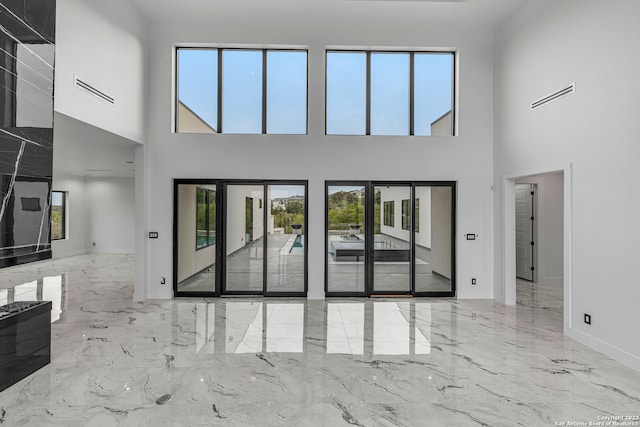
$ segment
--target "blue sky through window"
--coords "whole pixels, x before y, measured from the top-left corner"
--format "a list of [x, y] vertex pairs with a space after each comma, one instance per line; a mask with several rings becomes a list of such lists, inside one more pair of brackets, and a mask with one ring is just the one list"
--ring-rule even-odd
[[238, 50], [223, 50], [222, 54], [223, 68], [222, 101], [222, 133], [262, 133], [262, 51]]
[[178, 49], [178, 56], [179, 71], [178, 76], [178, 97], [180, 101], [195, 113], [211, 127], [218, 130], [217, 117], [218, 77], [218, 54], [216, 49]]
[[409, 135], [409, 54], [405, 53], [371, 53], [371, 122], [370, 129], [372, 135]]
[[326, 52], [326, 133], [336, 135], [364, 135], [366, 131], [366, 54], [362, 52]]
[[452, 53], [432, 54], [416, 54], [414, 56], [414, 135], [431, 135], [431, 123], [452, 109], [453, 57]]
[[267, 56], [267, 133], [276, 134], [307, 134], [307, 54], [303, 51], [268, 51]]

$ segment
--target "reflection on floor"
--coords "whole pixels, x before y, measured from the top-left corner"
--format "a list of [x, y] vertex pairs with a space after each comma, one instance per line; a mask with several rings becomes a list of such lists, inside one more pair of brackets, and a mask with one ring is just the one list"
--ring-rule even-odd
[[61, 319], [53, 324], [52, 363], [0, 394], [0, 412], [3, 425], [102, 425], [163, 426], [168, 425], [283, 426], [393, 425], [405, 426], [428, 425], [542, 426], [567, 421], [593, 423], [602, 415], [637, 415], [640, 398], [640, 374], [562, 335], [561, 287], [518, 286], [518, 306], [509, 307], [487, 300], [412, 299], [408, 300], [332, 299], [321, 301], [273, 299], [193, 299], [132, 303], [133, 258], [120, 255], [89, 255], [3, 270], [4, 283], [12, 286], [66, 273], [66, 296]]

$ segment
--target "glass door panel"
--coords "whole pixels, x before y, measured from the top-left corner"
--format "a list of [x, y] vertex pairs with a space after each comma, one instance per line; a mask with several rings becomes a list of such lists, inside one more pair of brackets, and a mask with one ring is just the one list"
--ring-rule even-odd
[[305, 292], [306, 216], [306, 197], [304, 185], [267, 185], [267, 292], [290, 293], [301, 293]]
[[415, 293], [432, 292], [452, 292], [452, 188], [448, 186], [415, 186], [415, 207], [414, 211], [415, 219], [414, 239], [415, 243]]
[[216, 184], [177, 184], [177, 292], [215, 292], [216, 259]]
[[227, 184], [226, 189], [225, 226], [225, 245], [226, 271], [224, 285], [226, 293], [249, 293], [262, 294], [264, 285], [263, 263], [264, 249], [264, 185]]
[[372, 293], [404, 294], [411, 293], [411, 186], [386, 186], [374, 186], [374, 193], [373, 266], [373, 286]]
[[327, 252], [327, 291], [345, 293], [365, 293], [365, 191], [366, 187], [363, 183], [353, 185], [328, 185], [326, 206], [327, 230], [326, 240]]

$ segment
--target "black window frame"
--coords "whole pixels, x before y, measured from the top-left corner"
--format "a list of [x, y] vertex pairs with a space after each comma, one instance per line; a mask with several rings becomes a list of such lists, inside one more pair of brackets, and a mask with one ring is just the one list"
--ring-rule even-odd
[[411, 199], [403, 199], [401, 200], [402, 208], [402, 229], [405, 230], [410, 230], [411, 222], [411, 217], [410, 213], [411, 207]]
[[[175, 95], [174, 104], [174, 122], [173, 129], [174, 133], [187, 134], [191, 132], [178, 132], [178, 125], [179, 83], [179, 71], [180, 67], [178, 54], [180, 50], [217, 50], [217, 126], [213, 134], [224, 134], [223, 123], [223, 113], [222, 109], [223, 101], [223, 51], [253, 51], [262, 53], [262, 120], [261, 133], [241, 133], [235, 132], [230, 134], [249, 135], [308, 135], [309, 125], [309, 58], [308, 49], [286, 48], [249, 48], [204, 47], [182, 46], [175, 46], [175, 74], [174, 91]], [[268, 56], [268, 52], [304, 52], [306, 56], [306, 107], [305, 133], [271, 133], [267, 132], [267, 126], [268, 84], [267, 86]]]
[[391, 227], [395, 227], [395, 217], [394, 213], [395, 207], [395, 200], [389, 201], [383, 201], [383, 226]]
[[[51, 212], [50, 210], [51, 224], [50, 231], [51, 237], [51, 241], [58, 240], [63, 240], [67, 239], [67, 191], [62, 191], [52, 190], [51, 195]], [[56, 238], [53, 237], [53, 220], [52, 216], [53, 210], [53, 193], [60, 193], [62, 196], [62, 216], [61, 220], [62, 224], [61, 223], [62, 229], [62, 237]]]
[[[451, 112], [452, 117], [451, 136], [457, 136], [456, 131], [456, 123], [457, 119], [456, 108], [456, 92], [457, 82], [456, 78], [457, 56], [456, 52], [452, 50], [434, 51], [408, 50], [377, 50], [355, 49], [326, 49], [325, 55], [325, 136], [332, 136], [408, 136], [429, 137], [426, 135], [415, 135], [415, 120], [414, 116], [415, 110], [415, 82], [414, 61], [415, 55], [426, 54], [446, 54], [451, 55], [452, 59]], [[365, 78], [366, 86], [365, 117], [365, 134], [349, 134], [327, 133], [327, 108], [328, 104], [327, 99], [327, 55], [331, 53], [364, 53], [366, 56], [366, 74]], [[409, 109], [408, 111], [409, 131], [408, 135], [397, 135], [371, 134], [371, 54], [409, 54], [409, 87], [408, 91]]]
[[[216, 244], [216, 234], [217, 228], [211, 229], [211, 224], [216, 225], [216, 218], [211, 221], [210, 215], [212, 203], [215, 211], [216, 207], [216, 190], [204, 187], [196, 187], [196, 231], [196, 251], [212, 246]], [[206, 244], [198, 247], [198, 209], [199, 201], [198, 192], [203, 190], [205, 194], [205, 216]], [[213, 234], [214, 240], [211, 244], [211, 235]]]

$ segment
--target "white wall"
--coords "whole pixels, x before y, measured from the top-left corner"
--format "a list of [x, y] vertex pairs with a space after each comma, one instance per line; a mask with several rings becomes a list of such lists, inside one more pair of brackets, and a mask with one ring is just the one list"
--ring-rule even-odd
[[537, 184], [537, 213], [536, 217], [537, 231], [536, 249], [537, 269], [537, 283], [563, 285], [563, 211], [564, 187], [563, 172], [531, 176], [517, 179], [517, 184]]
[[257, 186], [235, 185], [227, 187], [227, 207], [226, 219], [227, 223], [226, 232], [226, 251], [228, 255], [242, 248], [247, 244], [246, 237], [246, 197], [253, 197], [253, 239], [256, 240], [264, 235], [264, 221], [263, 217], [264, 201], [263, 202], [263, 208], [259, 208], [259, 199], [263, 199], [264, 195], [263, 186]]
[[52, 252], [53, 258], [59, 258], [87, 253], [86, 252], [86, 206], [87, 202], [85, 192], [85, 177], [69, 175], [61, 172], [54, 171], [52, 187], [53, 191], [63, 191], [67, 193], [67, 210], [66, 214], [67, 238], [59, 240], [52, 241]]
[[178, 279], [179, 283], [215, 263], [215, 256], [216, 244], [212, 245], [196, 250], [196, 210], [197, 188], [209, 188], [215, 190], [215, 186], [197, 185], [180, 185], [178, 189]]
[[[640, 176], [637, 160], [640, 156], [640, 146], [637, 142], [640, 126], [637, 96], [640, 91], [640, 57], [635, 54], [640, 34], [637, 18], [640, 14], [640, 2], [632, 1], [563, 0], [528, 2], [496, 33], [495, 92], [495, 142], [496, 223], [495, 248], [496, 294], [499, 299], [504, 295], [503, 259], [501, 230], [502, 214], [502, 175], [531, 170], [555, 170], [564, 168], [571, 163], [571, 207], [571, 240], [566, 243], [571, 249], [569, 280], [565, 281], [565, 329], [567, 335], [640, 369], [640, 342], [637, 338], [637, 307], [640, 295], [635, 268], [639, 254], [637, 242], [640, 238], [637, 213], [640, 209], [640, 200], [635, 196]], [[574, 81], [576, 85], [576, 93], [531, 112], [528, 105], [534, 100]], [[583, 323], [583, 313], [592, 314], [592, 325]]]
[[[391, 187], [377, 187], [380, 191], [380, 229], [382, 234], [385, 234], [408, 242], [410, 239], [410, 231], [402, 229], [402, 200], [411, 199], [411, 189], [408, 187]], [[384, 225], [384, 202], [394, 201], [394, 217], [393, 226]]]
[[[149, 157], [146, 192], [153, 195], [148, 202], [149, 228], [160, 232], [160, 240], [148, 244], [149, 270], [155, 274], [147, 283], [146, 298], [171, 298], [170, 286], [159, 286], [155, 275], [171, 277], [172, 182], [172, 178], [217, 178], [308, 179], [308, 248], [309, 298], [322, 298], [324, 294], [324, 238], [325, 180], [458, 180], [458, 224], [461, 232], [478, 233], [481, 238], [471, 243], [458, 238], [458, 298], [493, 298], [493, 194], [490, 189], [492, 182], [493, 106], [493, 31], [458, 26], [426, 25], [420, 20], [400, 23], [392, 29], [382, 16], [377, 20], [348, 19], [339, 14], [331, 18], [330, 26], [323, 20], [311, 19], [293, 26], [287, 14], [282, 14], [281, 20], [262, 20], [243, 10], [243, 19], [232, 19], [222, 16], [207, 16], [205, 20], [153, 25], [150, 32], [150, 73], [148, 109], [149, 122], [147, 146]], [[309, 48], [309, 135], [202, 135], [172, 133], [173, 43], [218, 43], [229, 47], [231, 43], [265, 46], [295, 45]], [[459, 51], [459, 137], [345, 137], [324, 135], [324, 51], [329, 46], [349, 46], [423, 48], [453, 48]], [[478, 277], [478, 286], [470, 286], [471, 277]]]
[[[144, 142], [145, 117], [144, 113], [146, 80], [146, 58], [144, 48], [146, 41], [146, 25], [136, 10], [127, 1], [75, 0], [58, 0], [56, 19], [56, 69], [54, 109], [62, 113], [137, 142]], [[115, 98], [115, 105], [110, 104], [74, 85], [74, 75]]]
[[450, 187], [433, 187], [431, 191], [432, 248], [431, 246], [431, 253], [432, 270], [437, 273], [447, 278], [451, 278], [452, 269], [451, 262], [451, 201], [452, 193]]
[[[133, 253], [135, 243], [135, 181], [131, 178], [86, 178], [87, 242], [87, 249], [89, 253]], [[167, 234], [171, 235], [170, 230]]]
[[431, 249], [432, 243], [431, 237], [432, 235], [432, 216], [431, 212], [432, 208], [431, 201], [432, 196], [431, 193], [431, 187], [416, 187], [415, 192], [417, 201], [419, 199], [419, 225], [418, 232], [415, 234], [416, 244], [426, 248]]

